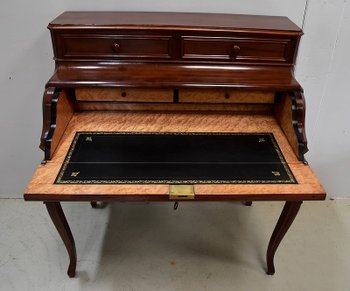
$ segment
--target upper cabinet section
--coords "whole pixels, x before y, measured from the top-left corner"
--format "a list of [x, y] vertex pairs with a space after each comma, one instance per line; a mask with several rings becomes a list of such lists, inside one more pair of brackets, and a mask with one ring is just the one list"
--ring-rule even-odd
[[155, 13], [133, 12], [65, 12], [50, 23], [48, 27], [51, 31], [56, 61], [72, 61], [99, 60], [115, 62], [129, 61], [201, 63], [206, 62], [236, 64], [266, 64], [290, 66], [294, 64], [298, 43], [302, 33], [301, 29], [285, 17], [196, 13]]

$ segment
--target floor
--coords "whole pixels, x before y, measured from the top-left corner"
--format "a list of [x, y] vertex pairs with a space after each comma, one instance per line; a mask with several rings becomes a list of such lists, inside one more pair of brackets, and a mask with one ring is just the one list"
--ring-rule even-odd
[[175, 212], [171, 203], [113, 203], [99, 209], [92, 209], [88, 203], [63, 203], [63, 207], [75, 238], [78, 256], [77, 277], [70, 280], [66, 274], [68, 259], [64, 246], [54, 228], [42, 203], [36, 202], [25, 202], [19, 199], [0, 199], [0, 290], [129, 290], [250, 290], [280, 290], [318, 290], [350, 290], [350, 200], [340, 200], [321, 202], [304, 202], [299, 214], [276, 254], [276, 273], [273, 277], [265, 274], [265, 253], [268, 240], [283, 205], [279, 202], [258, 202], [249, 207], [239, 203], [181, 203]]

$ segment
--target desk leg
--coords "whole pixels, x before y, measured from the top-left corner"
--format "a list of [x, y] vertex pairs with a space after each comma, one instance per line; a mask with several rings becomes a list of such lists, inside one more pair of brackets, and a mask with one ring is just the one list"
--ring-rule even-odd
[[267, 274], [272, 275], [275, 273], [274, 260], [274, 256], [277, 249], [281, 241], [285, 235], [289, 228], [293, 222], [300, 208], [302, 201], [287, 201], [285, 204], [281, 214], [273, 232], [269, 242], [266, 258], [267, 258]]
[[45, 202], [46, 207], [51, 218], [55, 226], [65, 245], [70, 258], [70, 261], [67, 273], [69, 277], [74, 277], [75, 275], [77, 258], [74, 239], [67, 221], [61, 206], [60, 202]]

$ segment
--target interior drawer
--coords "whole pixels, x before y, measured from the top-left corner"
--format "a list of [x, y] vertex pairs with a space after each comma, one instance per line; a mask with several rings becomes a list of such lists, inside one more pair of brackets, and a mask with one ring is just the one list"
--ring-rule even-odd
[[63, 54], [59, 57], [69, 58], [80, 57], [89, 57], [94, 58], [98, 57], [107, 58], [126, 58], [130, 57], [149, 58], [170, 58], [169, 47], [171, 36], [166, 36], [154, 35], [150, 36], [126, 35], [88, 35], [62, 34], [60, 36], [64, 49], [58, 54]]
[[290, 62], [288, 50], [290, 46], [290, 40], [286, 39], [241, 38], [219, 37], [207, 37], [198, 36], [194, 37], [182, 37], [182, 58], [187, 59], [210, 59], [234, 61], [247, 61]]
[[185, 89], [179, 91], [179, 102], [188, 103], [264, 103], [273, 104], [274, 102], [275, 94], [274, 92], [252, 91], [245, 91], [217, 89]]
[[76, 88], [76, 101], [104, 101], [127, 102], [173, 102], [173, 90], [169, 89], [153, 89], [131, 88]]

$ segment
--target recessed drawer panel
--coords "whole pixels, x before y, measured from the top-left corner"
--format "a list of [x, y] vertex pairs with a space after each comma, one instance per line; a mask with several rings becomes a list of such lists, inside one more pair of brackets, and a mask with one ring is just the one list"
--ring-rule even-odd
[[187, 59], [207, 59], [235, 61], [282, 62], [293, 61], [288, 59], [289, 57], [288, 51], [291, 44], [288, 39], [253, 39], [237, 38], [195, 37], [182, 37], [182, 58]]
[[173, 90], [169, 89], [160, 89], [124, 88], [78, 88], [75, 93], [77, 101], [96, 101], [133, 102], [173, 102]]
[[266, 103], [270, 104], [274, 103], [274, 92], [252, 91], [244, 91], [216, 89], [185, 89], [179, 91], [179, 102], [186, 103]]
[[65, 34], [61, 36], [64, 48], [61, 57], [68, 58], [80, 57], [93, 58], [99, 57], [106, 58], [152, 58], [170, 58], [170, 36], [162, 36], [156, 35], [152, 36], [126, 35], [77, 35]]

